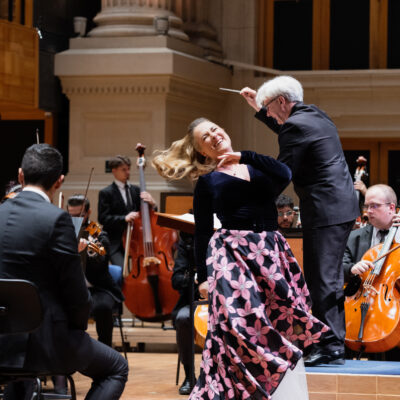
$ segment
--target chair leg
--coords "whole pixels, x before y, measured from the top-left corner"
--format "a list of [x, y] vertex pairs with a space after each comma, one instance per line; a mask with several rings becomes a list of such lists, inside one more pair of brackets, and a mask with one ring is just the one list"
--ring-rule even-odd
[[119, 324], [118, 324], [119, 326], [121, 338], [122, 347], [124, 354], [125, 359], [128, 360], [127, 356], [127, 352], [126, 347], [127, 349], [127, 344], [124, 339], [123, 331], [122, 326], [122, 322], [121, 315], [118, 315], [117, 317]]
[[178, 385], [179, 381], [180, 369], [180, 365], [181, 361], [180, 357], [180, 353], [178, 352], [177, 370], [176, 375], [176, 385]]
[[38, 399], [36, 400], [41, 400], [42, 392], [41, 394], [42, 388], [40, 377], [36, 377], [34, 381], [35, 381], [36, 387], [36, 391], [34, 390], [32, 394], [32, 398], [31, 399], [33, 400]]
[[67, 379], [70, 385], [71, 399], [72, 400], [76, 400], [76, 391], [74, 381], [72, 376], [70, 375], [66, 375]]

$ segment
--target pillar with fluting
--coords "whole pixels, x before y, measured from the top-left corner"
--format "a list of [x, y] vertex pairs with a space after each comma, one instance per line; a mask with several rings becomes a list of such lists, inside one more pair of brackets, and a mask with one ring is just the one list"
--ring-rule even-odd
[[169, 24], [168, 35], [183, 40], [188, 40], [188, 36], [182, 31], [182, 20], [174, 14], [172, 0], [102, 0], [101, 5], [101, 11], [93, 20], [98, 25], [87, 34], [91, 37], [111, 37], [134, 36], [155, 36], [160, 34], [155, 25], [155, 20], [160, 19], [168, 19]]

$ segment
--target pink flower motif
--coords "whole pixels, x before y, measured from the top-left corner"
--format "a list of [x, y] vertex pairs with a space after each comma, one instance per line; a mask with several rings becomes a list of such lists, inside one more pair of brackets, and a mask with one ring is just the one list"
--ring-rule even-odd
[[268, 256], [269, 252], [269, 251], [266, 247], [265, 249], [265, 244], [264, 240], [260, 240], [257, 245], [255, 243], [251, 242], [249, 243], [249, 247], [251, 251], [251, 252], [248, 253], [248, 259], [253, 260], [255, 259], [256, 261], [259, 265], [263, 265], [264, 261], [264, 256]]
[[240, 275], [239, 276], [238, 281], [236, 281], [232, 280], [230, 283], [231, 287], [235, 289], [231, 295], [235, 298], [242, 297], [247, 300], [251, 299], [250, 298], [250, 292], [248, 289], [254, 286], [253, 282], [246, 279], [246, 277], [242, 274]]
[[299, 339], [304, 342], [304, 347], [306, 347], [314, 343], [318, 343], [321, 335], [321, 332], [318, 332], [314, 334], [313, 335], [310, 331], [306, 330], [303, 334], [299, 335]]
[[282, 346], [279, 349], [279, 353], [283, 354], [284, 353], [287, 359], [290, 359], [292, 357], [293, 353], [298, 351], [297, 347], [292, 344], [293, 343], [287, 342], [289, 343], [286, 343]]
[[267, 352], [260, 346], [256, 346], [255, 350], [250, 348], [248, 349], [251, 357], [251, 362], [255, 364], [259, 364], [265, 370], [268, 366], [268, 362], [269, 362], [275, 358], [271, 355], [271, 354]]
[[265, 375], [260, 375], [256, 378], [258, 382], [263, 382], [265, 385], [267, 391], [270, 392], [272, 389], [277, 387], [279, 383], [280, 379], [280, 374], [277, 373], [272, 375], [270, 373], [268, 370], [265, 370]]
[[211, 294], [214, 292], [216, 287], [217, 281], [216, 281], [214, 276], [208, 276], [207, 280], [208, 282], [209, 290], [208, 288], [208, 293]]
[[285, 320], [289, 323], [292, 324], [293, 322], [293, 317], [294, 311], [291, 307], [281, 306], [280, 308], [279, 306], [280, 315], [278, 316], [278, 320]]
[[218, 382], [215, 380], [213, 380], [211, 376], [207, 375], [206, 374], [206, 378], [205, 391], [207, 392], [209, 399], [213, 399], [215, 396], [219, 394], [218, 386]]
[[252, 343], [256, 344], [260, 343], [264, 345], [268, 344], [267, 343], [267, 340], [265, 335], [270, 331], [270, 327], [268, 326], [262, 326], [261, 322], [258, 318], [255, 322], [254, 327], [250, 326], [246, 328], [246, 332], [251, 336], [250, 341]]
[[241, 317], [235, 317], [233, 318], [232, 319], [232, 326], [233, 330], [237, 331], [238, 329], [238, 327], [245, 328], [246, 328], [247, 324], [247, 322], [245, 318]]
[[246, 301], [245, 306], [244, 308], [239, 308], [235, 311], [242, 317], [245, 317], [254, 313], [252, 306], [251, 308], [251, 303], [250, 301]]
[[235, 308], [231, 306], [234, 301], [234, 298], [232, 297], [225, 298], [223, 295], [219, 295], [218, 297], [219, 303], [220, 301], [219, 314], [225, 315], [225, 316], [227, 319], [230, 313], [235, 313]]
[[268, 268], [263, 266], [260, 269], [262, 276], [266, 279], [268, 284], [272, 291], [273, 290], [275, 289], [275, 281], [280, 281], [283, 277], [280, 272], [276, 272], [278, 271], [277, 265], [275, 264], [271, 264]]
[[210, 351], [208, 350], [203, 350], [202, 367], [206, 373], [207, 374], [208, 374], [213, 364], [213, 362]]
[[231, 242], [231, 246], [233, 250], [234, 249], [238, 247], [239, 245], [243, 246], [247, 246], [249, 244], [248, 243], [245, 237], [247, 236], [248, 232], [249, 231], [245, 231], [231, 230], [231, 235], [226, 238], [226, 242]]
[[236, 262], [228, 263], [228, 258], [224, 256], [224, 257], [221, 258], [220, 262], [213, 266], [215, 271], [217, 271], [216, 275], [216, 279], [220, 279], [222, 276], [227, 280], [231, 280], [231, 273], [230, 271], [236, 266]]

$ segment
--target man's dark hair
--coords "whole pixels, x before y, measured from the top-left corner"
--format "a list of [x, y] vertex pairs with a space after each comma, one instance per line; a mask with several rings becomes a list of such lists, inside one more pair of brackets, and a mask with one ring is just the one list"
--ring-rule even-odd
[[277, 208], [282, 208], [286, 206], [290, 207], [292, 210], [294, 206], [294, 203], [292, 199], [288, 196], [284, 194], [280, 194], [282, 195], [279, 195], [275, 202]]
[[24, 176], [25, 185], [31, 184], [40, 186], [47, 190], [49, 190], [61, 175], [63, 167], [63, 158], [60, 152], [53, 147], [47, 144], [34, 144], [25, 151], [22, 161], [21, 166]]
[[78, 206], [82, 206], [84, 202], [85, 205], [84, 210], [86, 212], [88, 211], [90, 207], [90, 203], [88, 199], [83, 196], [85, 195], [79, 194], [75, 194], [71, 196], [70, 196], [67, 201], [67, 210], [70, 205], [71, 207]]
[[121, 155], [117, 155], [109, 160], [109, 167], [112, 169], [117, 168], [122, 165], [126, 165], [130, 167], [131, 166], [131, 162], [129, 158], [125, 156]]

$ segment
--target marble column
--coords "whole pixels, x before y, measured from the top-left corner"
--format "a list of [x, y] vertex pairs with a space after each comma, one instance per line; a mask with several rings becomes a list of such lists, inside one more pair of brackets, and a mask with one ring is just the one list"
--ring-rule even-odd
[[175, 13], [183, 20], [183, 30], [190, 36], [190, 41], [202, 47], [205, 51], [205, 56], [213, 56], [218, 58], [222, 58], [222, 48], [218, 41], [216, 30], [209, 24], [209, 15], [210, 9], [209, 0], [204, 0], [200, 1], [196, 0], [176, 0], [175, 2], [174, 9]]
[[89, 32], [88, 36], [93, 37], [111, 37], [134, 36], [154, 36], [159, 35], [155, 27], [154, 21], [158, 18], [167, 18], [169, 23], [168, 35], [183, 40], [188, 40], [188, 36], [182, 31], [182, 20], [173, 13], [173, 0], [102, 0], [101, 5], [101, 11], [93, 20], [98, 26]]

